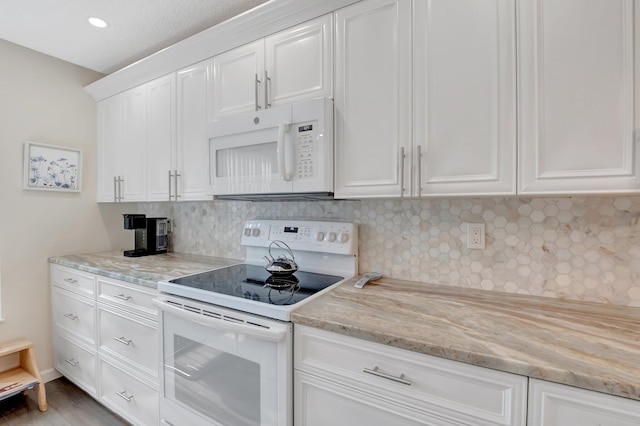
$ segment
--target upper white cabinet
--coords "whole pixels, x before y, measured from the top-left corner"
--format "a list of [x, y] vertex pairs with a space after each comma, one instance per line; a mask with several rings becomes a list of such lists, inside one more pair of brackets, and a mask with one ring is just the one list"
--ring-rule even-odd
[[409, 183], [410, 165], [407, 160], [411, 149], [411, 2], [404, 0], [369, 0], [336, 11], [335, 129], [336, 133], [335, 158], [335, 196], [339, 198], [362, 197], [397, 197], [410, 194]]
[[98, 173], [97, 178], [97, 202], [115, 202], [119, 201], [120, 172], [118, 161], [120, 157], [120, 152], [122, 148], [122, 122], [123, 116], [122, 101], [123, 99], [121, 95], [116, 95], [97, 103], [97, 169]]
[[515, 194], [515, 104], [515, 1], [494, 0], [479, 2], [472, 0], [416, 0], [412, 16], [410, 1], [370, 0], [336, 11], [336, 157], [335, 161], [336, 197], [343, 198], [508, 194]]
[[210, 120], [216, 119], [242, 112], [248, 112], [286, 103], [319, 97], [332, 97], [333, 67], [332, 56], [332, 15], [327, 15], [221, 54], [213, 58], [213, 99]]
[[631, 192], [640, 189], [638, 160], [634, 142], [634, 102], [638, 92], [634, 85], [634, 8], [639, 7], [635, 0], [520, 0], [518, 9], [519, 125], [519, 194], [566, 194]]
[[207, 116], [211, 109], [210, 84], [212, 60], [207, 60], [177, 72], [177, 144], [174, 169], [169, 178], [172, 183], [171, 199], [176, 201], [211, 200], [209, 180], [209, 168], [208, 163], [209, 157], [207, 131]]
[[515, 3], [511, 0], [454, 0], [415, 0], [414, 19], [414, 147], [412, 152], [414, 169], [412, 194], [416, 196], [437, 195], [456, 195], [515, 194], [516, 136], [515, 55]]

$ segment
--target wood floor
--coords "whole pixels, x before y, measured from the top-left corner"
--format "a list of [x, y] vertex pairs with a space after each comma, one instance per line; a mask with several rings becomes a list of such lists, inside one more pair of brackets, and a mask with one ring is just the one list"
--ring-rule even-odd
[[48, 409], [44, 412], [39, 412], [37, 405], [37, 397], [33, 388], [24, 395], [20, 394], [0, 402], [0, 426], [8, 425], [13, 426], [23, 425], [54, 426], [122, 426], [130, 424], [104, 407], [90, 396], [63, 377], [47, 383], [46, 389]]

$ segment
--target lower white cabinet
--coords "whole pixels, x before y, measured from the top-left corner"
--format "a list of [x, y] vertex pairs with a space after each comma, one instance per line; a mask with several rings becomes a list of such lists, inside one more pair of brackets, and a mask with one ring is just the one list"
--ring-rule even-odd
[[78, 271], [74, 274], [72, 268], [51, 264], [54, 367], [66, 377], [99, 401], [134, 425], [157, 425], [159, 421], [159, 388], [158, 331], [157, 312], [151, 302], [157, 291], [142, 286]]
[[569, 425], [592, 426], [640, 426], [640, 401], [633, 400], [539, 380], [531, 379], [529, 390], [529, 407], [528, 426], [562, 426]]
[[294, 361], [295, 395], [294, 406], [296, 425], [425, 425], [525, 425], [526, 410], [527, 378], [520, 376], [434, 357], [303, 326], [295, 325]]

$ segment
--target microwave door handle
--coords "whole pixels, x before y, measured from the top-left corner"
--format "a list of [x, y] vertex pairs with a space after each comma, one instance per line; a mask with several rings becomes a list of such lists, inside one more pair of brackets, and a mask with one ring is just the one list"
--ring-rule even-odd
[[285, 155], [285, 134], [288, 130], [289, 125], [285, 123], [281, 123], [278, 127], [277, 151], [278, 157], [278, 170], [279, 168], [281, 178], [286, 181], [291, 181], [291, 175], [287, 169], [287, 165]]

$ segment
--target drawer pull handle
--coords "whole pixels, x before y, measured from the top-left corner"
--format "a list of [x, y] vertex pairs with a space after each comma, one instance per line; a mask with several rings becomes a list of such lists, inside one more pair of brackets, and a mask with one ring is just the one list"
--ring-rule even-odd
[[126, 345], [130, 345], [132, 342], [133, 341], [129, 339], [125, 339], [127, 338], [123, 336], [121, 337], [114, 337], [114, 341], [115, 340], [121, 343]]
[[79, 365], [79, 362], [72, 358], [70, 359], [65, 359], [65, 363], [66, 362], [72, 366], [75, 367]]
[[75, 315], [71, 313], [69, 314], [63, 315], [67, 318], [73, 321], [77, 320], [78, 318], [79, 317]]
[[399, 377], [391, 375], [387, 373], [380, 371], [378, 366], [376, 366], [372, 369], [366, 368], [363, 369], [363, 372], [369, 374], [384, 378], [390, 380], [403, 384], [411, 386], [412, 382], [410, 380], [406, 379], [404, 374], [400, 374]]
[[64, 281], [72, 284], [77, 285], [78, 283], [79, 282], [75, 279], [69, 278], [65, 278]]
[[123, 294], [118, 294], [120, 295], [115, 295], [114, 297], [119, 299], [127, 301], [131, 299], [131, 296], [126, 296]]
[[126, 389], [125, 391], [120, 392], [116, 392], [117, 395], [124, 399], [128, 402], [130, 402], [133, 400], [134, 396], [132, 395], [127, 395]]

